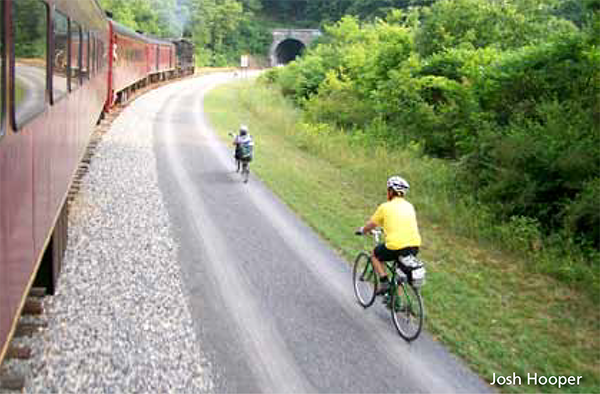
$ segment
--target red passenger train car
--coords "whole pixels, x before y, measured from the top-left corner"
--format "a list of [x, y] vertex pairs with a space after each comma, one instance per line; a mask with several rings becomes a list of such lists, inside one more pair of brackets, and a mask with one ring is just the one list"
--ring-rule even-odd
[[65, 203], [68, 191], [95, 125], [103, 113], [127, 92], [154, 79], [163, 79], [177, 73], [175, 69], [179, 64], [173, 43], [152, 38], [134, 32], [108, 19], [95, 0], [1, 0], [0, 6], [0, 363], [4, 357], [28, 293], [34, 282], [39, 281], [52, 293], [60, 270], [60, 264], [66, 243], [66, 218]]
[[130, 89], [139, 84], [144, 85], [152, 81], [171, 77], [175, 70], [174, 59], [175, 55], [175, 46], [172, 42], [150, 38], [132, 30], [110, 19], [109, 27], [110, 41], [110, 48], [112, 48], [112, 55], [109, 61], [108, 99], [106, 105], [108, 109], [120, 99], [125, 98]]
[[110, 46], [112, 54], [109, 60], [108, 90], [107, 99], [107, 110], [119, 99], [118, 95], [137, 82], [144, 79], [148, 76], [148, 62], [145, 38], [141, 35], [111, 20], [109, 24]]

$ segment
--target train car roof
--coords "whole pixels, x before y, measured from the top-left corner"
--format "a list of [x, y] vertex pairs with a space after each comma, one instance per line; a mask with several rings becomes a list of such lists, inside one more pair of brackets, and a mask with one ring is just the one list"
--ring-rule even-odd
[[170, 40], [166, 39], [161, 39], [153, 37], [147, 36], [146, 35], [148, 42], [155, 44], [164, 45], [173, 45], [173, 44]]
[[112, 24], [115, 31], [120, 34], [139, 40], [143, 41], [150, 44], [169, 45], [173, 44], [169, 41], [159, 39], [139, 33], [130, 28], [127, 27], [119, 23], [112, 19], [109, 19]]
[[191, 44], [193, 44], [193, 42], [188, 38], [181, 37], [177, 38], [173, 38], [169, 39], [170, 41], [175, 42], [183, 42]]

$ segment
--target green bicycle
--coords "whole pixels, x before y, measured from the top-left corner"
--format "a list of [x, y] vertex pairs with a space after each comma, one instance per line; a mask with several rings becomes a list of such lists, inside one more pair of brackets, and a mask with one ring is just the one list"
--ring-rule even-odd
[[[420, 335], [423, 326], [425, 313], [420, 288], [425, 282], [425, 270], [423, 262], [413, 256], [407, 256], [384, 264], [391, 275], [391, 283], [390, 288], [386, 295], [388, 300], [392, 318], [398, 334], [408, 342], [415, 340]], [[355, 295], [360, 305], [366, 309], [374, 303], [378, 292], [379, 278], [374, 269], [370, 254], [363, 250], [356, 257], [353, 269], [353, 284]], [[372, 234], [376, 245], [380, 243], [383, 232], [379, 230], [372, 230]], [[363, 235], [361, 232], [356, 235]]]

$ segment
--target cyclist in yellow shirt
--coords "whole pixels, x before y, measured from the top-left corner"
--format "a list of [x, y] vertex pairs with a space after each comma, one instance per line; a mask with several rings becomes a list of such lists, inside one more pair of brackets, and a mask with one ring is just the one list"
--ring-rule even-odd
[[367, 223], [357, 231], [364, 234], [378, 227], [382, 227], [385, 234], [385, 242], [376, 246], [373, 251], [372, 260], [374, 268], [380, 278], [380, 283], [378, 294], [382, 294], [388, 291], [390, 286], [386, 271], [381, 261], [392, 261], [401, 256], [417, 255], [421, 244], [421, 239], [418, 228], [415, 209], [404, 197], [410, 187], [407, 181], [398, 176], [393, 176], [387, 180], [387, 202], [380, 205]]

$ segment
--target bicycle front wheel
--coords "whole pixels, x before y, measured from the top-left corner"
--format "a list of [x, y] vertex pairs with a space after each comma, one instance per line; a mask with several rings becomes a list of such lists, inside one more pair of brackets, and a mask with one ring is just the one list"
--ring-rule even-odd
[[378, 289], [379, 279], [374, 270], [371, 258], [367, 253], [361, 252], [356, 257], [353, 269], [353, 284], [355, 295], [360, 305], [366, 308], [372, 305], [376, 297], [377, 287]]
[[400, 336], [409, 342], [414, 340], [420, 335], [424, 320], [425, 313], [421, 295], [418, 289], [407, 283], [402, 283], [396, 286], [396, 291], [392, 292], [391, 309], [392, 319], [397, 330]]

